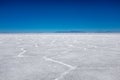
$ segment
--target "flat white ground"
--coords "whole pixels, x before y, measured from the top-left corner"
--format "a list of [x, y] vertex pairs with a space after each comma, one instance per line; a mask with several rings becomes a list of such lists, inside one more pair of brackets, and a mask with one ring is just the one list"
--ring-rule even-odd
[[57, 34], [0, 34], [0, 80], [120, 80], [120, 34], [102, 34], [104, 33], [96, 34], [67, 34], [59, 34], [55, 33]]

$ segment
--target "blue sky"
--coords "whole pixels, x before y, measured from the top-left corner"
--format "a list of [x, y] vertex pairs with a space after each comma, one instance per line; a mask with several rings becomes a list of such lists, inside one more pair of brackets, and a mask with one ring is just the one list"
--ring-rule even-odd
[[67, 31], [71, 30], [90, 31], [107, 31], [105, 30], [112, 31], [120, 31], [120, 1], [118, 0], [0, 0], [0, 32], [37, 32], [41, 31], [45, 32], [54, 31]]

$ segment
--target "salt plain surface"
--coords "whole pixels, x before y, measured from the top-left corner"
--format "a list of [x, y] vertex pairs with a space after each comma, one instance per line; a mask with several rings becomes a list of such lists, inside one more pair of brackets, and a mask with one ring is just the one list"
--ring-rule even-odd
[[83, 33], [77, 34], [65, 34], [59, 33], [61, 34], [55, 33], [57, 34], [0, 34], [0, 80], [120, 80], [120, 34], [100, 33], [101, 34], [94, 33], [86, 34], [88, 33], [81, 34]]

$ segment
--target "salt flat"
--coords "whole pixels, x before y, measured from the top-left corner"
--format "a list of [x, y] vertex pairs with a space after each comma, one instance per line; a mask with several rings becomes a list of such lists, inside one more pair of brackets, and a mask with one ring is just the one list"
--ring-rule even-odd
[[67, 33], [69, 34], [58, 33], [44, 34], [40, 33], [42, 34], [0, 34], [0, 80], [120, 80], [120, 34], [118, 33], [81, 33], [73, 34]]

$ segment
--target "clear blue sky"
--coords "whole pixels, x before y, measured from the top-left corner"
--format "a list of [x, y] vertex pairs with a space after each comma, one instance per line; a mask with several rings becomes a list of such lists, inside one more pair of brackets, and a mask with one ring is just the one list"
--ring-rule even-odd
[[51, 31], [62, 31], [69, 30], [96, 31], [110, 30], [111, 31], [120, 31], [120, 0], [0, 0], [0, 32], [33, 32], [46, 31], [44, 32]]

